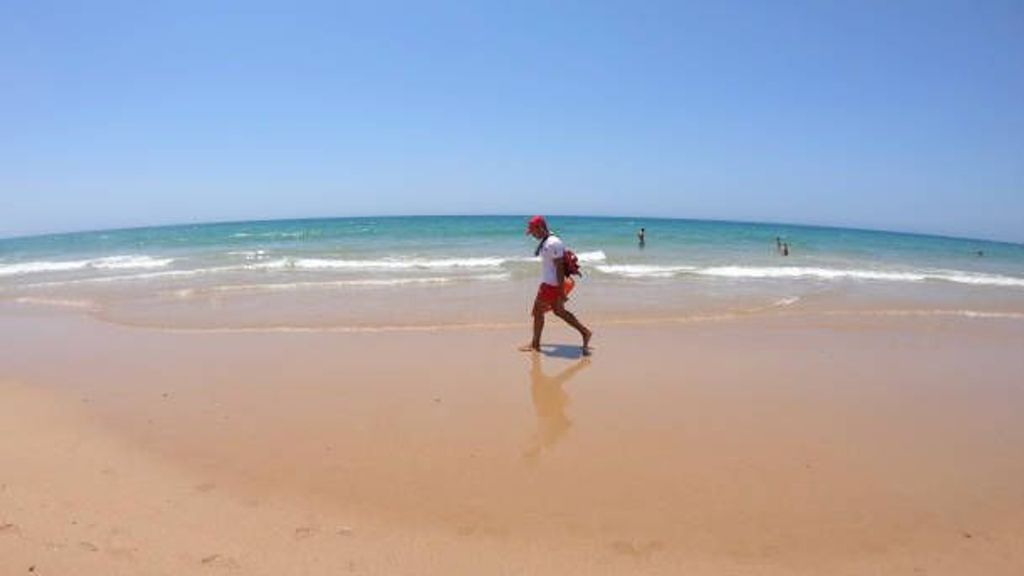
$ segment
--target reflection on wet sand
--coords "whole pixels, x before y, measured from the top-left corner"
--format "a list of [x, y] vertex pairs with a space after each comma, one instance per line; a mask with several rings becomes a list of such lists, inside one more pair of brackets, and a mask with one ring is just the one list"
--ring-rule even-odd
[[543, 450], [552, 448], [568, 431], [573, 424], [565, 412], [570, 398], [562, 387], [579, 372], [590, 365], [590, 358], [583, 357], [553, 376], [549, 376], [543, 372], [542, 353], [532, 353], [530, 371], [531, 395], [537, 420], [537, 431], [524, 453], [524, 457], [532, 460], [538, 458]]

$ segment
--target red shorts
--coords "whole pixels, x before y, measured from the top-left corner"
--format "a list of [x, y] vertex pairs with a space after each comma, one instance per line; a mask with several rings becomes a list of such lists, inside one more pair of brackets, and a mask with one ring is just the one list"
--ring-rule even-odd
[[539, 306], [543, 312], [551, 311], [562, 295], [568, 297], [574, 287], [574, 283], [570, 278], [565, 278], [563, 282], [563, 287], [560, 291], [558, 286], [542, 283], [540, 284], [536, 297], [535, 306]]

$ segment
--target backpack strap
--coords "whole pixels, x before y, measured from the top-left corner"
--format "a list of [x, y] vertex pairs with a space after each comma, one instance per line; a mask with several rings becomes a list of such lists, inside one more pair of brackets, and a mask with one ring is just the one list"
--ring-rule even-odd
[[535, 250], [534, 256], [539, 256], [542, 249], [547, 240], [549, 239], [552, 234], [549, 233], [549, 234], [544, 237], [539, 243]]

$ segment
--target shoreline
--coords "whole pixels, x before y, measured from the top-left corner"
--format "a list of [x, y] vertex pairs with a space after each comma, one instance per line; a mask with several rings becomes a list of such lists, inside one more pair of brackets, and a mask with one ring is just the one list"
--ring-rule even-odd
[[[0, 315], [75, 314], [112, 326], [183, 334], [280, 333], [368, 333], [492, 330], [528, 328], [532, 322], [528, 313], [532, 296], [531, 285], [522, 284], [485, 296], [479, 293], [397, 292], [354, 296], [365, 300], [346, 300], [344, 294], [321, 293], [294, 300], [285, 296], [203, 300], [156, 299], [100, 301], [80, 298], [25, 296], [0, 301]], [[995, 299], [981, 294], [971, 299], [931, 299], [856, 293], [807, 294], [800, 296], [762, 295], [716, 301], [706, 299], [688, 302], [680, 296], [667, 303], [653, 293], [654, 303], [638, 303], [630, 310], [625, 296], [611, 296], [600, 288], [576, 296], [568, 307], [588, 322], [601, 327], [633, 327], [731, 322], [793, 318], [814, 321], [823, 319], [905, 317], [1019, 321], [1024, 319], [1024, 302], [1018, 297]], [[426, 297], [432, 299], [430, 306], [420, 306]]]

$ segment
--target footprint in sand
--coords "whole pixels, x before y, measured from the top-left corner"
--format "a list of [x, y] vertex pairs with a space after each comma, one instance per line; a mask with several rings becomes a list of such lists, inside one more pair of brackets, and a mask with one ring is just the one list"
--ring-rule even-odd
[[207, 493], [213, 491], [217, 486], [213, 483], [207, 482], [207, 483], [198, 484], [193, 488], [197, 491], [203, 493]]
[[300, 540], [308, 538], [316, 534], [317, 530], [316, 528], [308, 527], [300, 527], [295, 529], [294, 533], [294, 537], [296, 540]]
[[4, 523], [0, 525], [0, 535], [8, 535], [6, 534], [16, 535], [20, 534], [20, 530], [18, 526], [12, 523]]
[[232, 558], [218, 554], [212, 554], [201, 559], [201, 565], [213, 568], [236, 569], [240, 568], [238, 562]]
[[646, 559], [655, 552], [663, 549], [665, 545], [661, 542], [656, 540], [647, 542], [635, 540], [631, 541], [619, 540], [611, 543], [610, 547], [617, 553], [639, 559]]
[[130, 559], [138, 551], [138, 547], [134, 545], [136, 543], [127, 532], [119, 528], [113, 528], [110, 532], [106, 539], [104, 548], [109, 555], [116, 557]]
[[126, 546], [114, 546], [107, 549], [108, 554], [114, 557], [130, 559], [134, 557], [134, 554], [138, 551], [138, 547]]
[[92, 543], [87, 541], [81, 541], [78, 545], [80, 549], [90, 552], [99, 552], [99, 547]]

